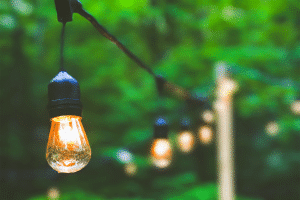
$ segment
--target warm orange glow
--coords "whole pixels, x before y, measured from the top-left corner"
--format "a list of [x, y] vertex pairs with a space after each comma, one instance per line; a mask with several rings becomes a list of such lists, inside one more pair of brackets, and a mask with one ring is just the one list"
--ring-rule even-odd
[[134, 176], [137, 172], [137, 165], [134, 163], [126, 163], [124, 166], [124, 170], [126, 174], [126, 175], [130, 176]]
[[214, 120], [214, 114], [211, 110], [207, 110], [202, 113], [202, 117], [205, 123], [212, 123]]
[[154, 165], [159, 168], [164, 168], [170, 165], [172, 157], [172, 151], [170, 143], [168, 140], [169, 139], [155, 139], [152, 146], [151, 151], [152, 160]]
[[79, 171], [87, 165], [91, 157], [91, 151], [87, 137], [81, 122], [81, 117], [77, 116], [68, 115], [66, 116], [61, 116], [50, 119], [52, 121], [47, 148], [46, 158], [49, 164], [52, 168], [60, 173], [71, 173]]
[[200, 141], [204, 144], [210, 144], [212, 140], [213, 136], [213, 134], [212, 130], [210, 126], [203, 126], [199, 129], [199, 133], [198, 131]]
[[194, 135], [189, 131], [185, 131], [179, 134], [177, 140], [178, 138], [178, 145], [181, 151], [185, 153], [191, 152], [193, 150], [195, 139], [194, 140]]

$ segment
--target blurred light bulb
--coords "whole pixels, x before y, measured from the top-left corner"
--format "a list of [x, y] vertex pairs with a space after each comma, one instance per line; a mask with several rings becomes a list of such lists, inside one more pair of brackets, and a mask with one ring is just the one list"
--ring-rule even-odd
[[126, 174], [126, 175], [130, 176], [134, 176], [137, 172], [137, 166], [136, 164], [131, 162], [132, 163], [126, 163], [124, 166], [124, 170]]
[[202, 117], [205, 123], [212, 123], [214, 120], [214, 114], [211, 110], [207, 110], [202, 113]]
[[266, 126], [266, 131], [268, 135], [272, 136], [276, 136], [279, 132], [279, 126], [277, 122], [273, 121], [271, 122], [269, 122]]
[[208, 144], [211, 143], [213, 134], [212, 130], [210, 126], [203, 126], [199, 128], [199, 133], [198, 131], [200, 141], [204, 144]]
[[55, 117], [51, 119], [52, 123], [48, 141], [46, 157], [48, 163], [52, 168], [60, 173], [73, 173], [78, 171], [85, 167], [88, 163], [91, 157], [91, 151], [87, 137], [81, 122], [81, 117], [72, 115], [63, 116]]
[[151, 151], [152, 160], [154, 165], [159, 168], [164, 168], [170, 165], [172, 157], [172, 151], [170, 143], [168, 139], [155, 139], [152, 146]]
[[187, 153], [191, 151], [192, 151], [192, 150], [194, 146], [195, 138], [194, 140], [194, 135], [189, 131], [184, 131], [179, 134], [177, 140], [178, 138], [178, 145], [180, 149], [182, 152]]
[[56, 187], [50, 187], [47, 192], [48, 199], [53, 200], [59, 199], [60, 193], [58, 188]]
[[291, 105], [291, 109], [294, 114], [299, 115], [300, 115], [300, 100], [298, 100], [294, 101]]

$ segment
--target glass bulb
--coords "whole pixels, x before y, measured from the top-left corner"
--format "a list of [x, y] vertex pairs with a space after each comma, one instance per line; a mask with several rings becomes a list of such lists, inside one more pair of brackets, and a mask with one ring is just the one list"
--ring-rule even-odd
[[194, 135], [189, 131], [184, 131], [179, 134], [177, 140], [178, 138], [178, 145], [181, 151], [185, 153], [189, 153], [188, 152], [192, 151], [192, 150], [194, 146]]
[[69, 115], [51, 118], [51, 122], [52, 121], [47, 148], [46, 157], [48, 163], [52, 168], [60, 173], [73, 173], [78, 171], [85, 167], [88, 163], [91, 157], [91, 151], [87, 137], [81, 122], [81, 117], [77, 116]]
[[213, 135], [213, 133], [211, 127], [207, 126], [202, 126], [199, 130], [199, 138], [200, 140], [203, 144], [207, 144], [211, 143]]
[[170, 165], [172, 157], [172, 151], [170, 143], [168, 139], [155, 139], [152, 146], [151, 151], [152, 160], [154, 165], [159, 168], [164, 168]]

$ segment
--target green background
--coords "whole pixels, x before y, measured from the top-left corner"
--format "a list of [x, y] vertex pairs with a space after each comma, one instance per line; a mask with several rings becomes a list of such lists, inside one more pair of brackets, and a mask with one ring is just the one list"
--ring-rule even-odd
[[[181, 154], [175, 145], [180, 119], [189, 112], [193, 130], [197, 131], [199, 118], [202, 108], [188, 106], [182, 101], [166, 96], [163, 111], [170, 123], [170, 138], [174, 148], [174, 159], [170, 168], [165, 171], [157, 171], [148, 160], [152, 138], [154, 121], [157, 115], [157, 94], [154, 79], [123, 54], [117, 47], [98, 33], [88, 21], [74, 13], [73, 22], [66, 25], [65, 58], [65, 69], [80, 83], [83, 106], [83, 122], [92, 150], [92, 159], [86, 168], [74, 174], [57, 174], [46, 162], [45, 155], [50, 123], [47, 110], [47, 84], [59, 72], [59, 53], [61, 24], [57, 21], [54, 1], [22, 0], [3, 1], [0, 5], [0, 113], [1, 117], [0, 152], [0, 198], [4, 200], [27, 199], [36, 200], [47, 199], [46, 192], [52, 185], [60, 189], [61, 199], [217, 199], [216, 151], [215, 143], [205, 147], [197, 141], [197, 147], [191, 155]], [[290, 111], [290, 105], [299, 96], [300, 53], [300, 6], [297, 0], [207, 0], [82, 0], [84, 7], [105, 27], [157, 73], [164, 75], [166, 79], [187, 89], [196, 95], [208, 97], [213, 103], [214, 97], [215, 77], [214, 66], [220, 61], [226, 62], [231, 68], [232, 76], [239, 84], [239, 90], [234, 99], [236, 189], [239, 199], [300, 199], [300, 119]], [[139, 171], [133, 178], [124, 175], [124, 165], [117, 157], [117, 153], [121, 148], [132, 152]], [[274, 119], [280, 124], [280, 133], [272, 138], [265, 133], [265, 125]]]

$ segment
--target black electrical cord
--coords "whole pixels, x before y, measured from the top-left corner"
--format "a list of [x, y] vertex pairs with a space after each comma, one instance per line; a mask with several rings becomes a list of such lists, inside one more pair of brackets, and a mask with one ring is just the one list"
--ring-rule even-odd
[[64, 50], [64, 42], [65, 36], [64, 38], [65, 32], [65, 30], [66, 22], [61, 23], [63, 24], [61, 34], [61, 41], [60, 56], [60, 71], [65, 71], [64, 66], [64, 54], [63, 56]]
[[165, 89], [175, 96], [180, 99], [185, 100], [198, 106], [202, 106], [206, 103], [207, 99], [201, 98], [195, 97], [197, 96], [192, 96], [190, 92], [183, 88], [177, 85], [167, 81], [163, 78], [158, 76], [154, 73], [152, 69], [145, 64], [134, 54], [120, 42], [111, 34], [90, 14], [83, 9], [81, 2], [78, 0], [55, 0], [55, 3], [57, 12], [58, 20], [64, 24], [63, 27], [61, 43], [62, 44], [61, 49], [61, 70], [64, 70], [63, 65], [63, 53], [64, 31], [64, 27], [66, 22], [72, 21], [72, 14], [77, 13], [87, 19], [97, 30], [101, 34], [108, 39], [113, 43], [117, 45], [117, 47], [121, 50], [140, 67], [147, 71], [151, 75], [157, 80], [158, 78], [163, 80], [163, 85], [164, 86], [160, 87]]
[[[100, 33], [105, 37], [115, 44], [116, 44], [119, 49], [120, 49], [139, 66], [145, 70], [157, 79], [158, 77], [153, 71], [152, 69], [145, 64], [135, 55], [120, 42], [111, 34], [90, 14], [84, 10], [81, 3], [77, 0], [70, 0], [70, 4], [73, 12], [80, 14], [80, 15], [88, 20], [98, 31]], [[201, 105], [204, 104], [203, 99], [199, 100], [200, 99], [197, 100], [186, 90], [185, 89], [167, 81], [164, 78], [163, 84], [164, 82], [163, 88], [169, 91], [174, 95], [181, 99], [186, 100], [193, 100], [193, 102]]]

